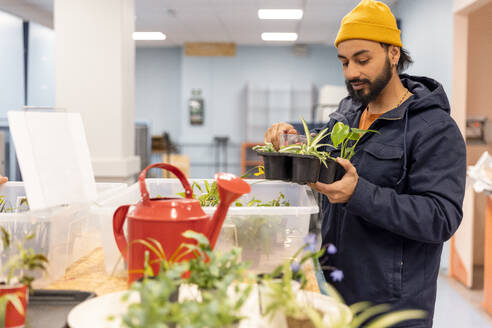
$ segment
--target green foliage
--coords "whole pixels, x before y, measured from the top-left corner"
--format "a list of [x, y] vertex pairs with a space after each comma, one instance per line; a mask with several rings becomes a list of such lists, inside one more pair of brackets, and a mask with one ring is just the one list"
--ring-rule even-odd
[[[247, 278], [245, 264], [240, 262], [240, 250], [236, 249], [224, 254], [212, 252], [209, 242], [204, 235], [191, 231], [186, 231], [183, 236], [194, 240], [195, 244], [184, 243], [180, 247], [186, 248], [195, 254], [195, 259], [179, 263], [175, 262], [162, 265], [157, 275], [146, 275], [142, 281], [133, 283], [130, 290], [139, 293], [141, 302], [130, 304], [128, 310], [122, 317], [122, 323], [124, 327], [134, 328], [151, 327], [226, 327], [238, 322], [243, 318], [239, 315], [239, 311], [251, 292], [251, 283], [241, 287], [236, 283]], [[179, 286], [183, 284], [196, 284], [200, 289], [200, 297], [193, 299], [185, 299], [178, 303], [171, 298], [178, 293]], [[152, 252], [159, 252], [160, 247], [152, 242]], [[150, 263], [146, 261], [144, 270], [149, 272]], [[231, 284], [233, 286], [235, 298], [230, 296]]]
[[273, 145], [272, 143], [266, 143], [265, 145], [261, 146], [259, 145], [252, 147], [252, 151], [253, 150], [260, 152], [276, 152], [276, 150]]
[[[195, 244], [181, 244], [195, 255], [197, 259], [179, 263], [175, 262], [164, 264], [156, 275], [146, 275], [142, 281], [135, 282], [131, 287], [131, 291], [139, 293], [141, 302], [130, 304], [126, 313], [122, 315], [122, 325], [129, 328], [156, 327], [229, 327], [240, 322], [243, 318], [240, 314], [240, 309], [244, 305], [252, 290], [252, 277], [247, 275], [246, 268], [239, 260], [240, 251], [236, 249], [224, 254], [212, 252], [208, 240], [204, 235], [189, 230], [182, 235], [194, 240]], [[307, 278], [301, 266], [311, 260], [317, 260], [325, 250], [313, 251], [315, 239], [306, 237], [305, 243], [290, 260], [286, 261], [269, 274], [264, 276], [259, 283], [266, 288], [261, 293], [266, 292], [270, 300], [265, 306], [263, 314], [267, 316], [278, 311], [289, 317], [309, 321], [317, 328], [325, 327], [323, 320], [323, 309], [314, 307], [311, 301], [305, 297], [299, 298], [292, 282], [296, 280], [301, 282], [301, 288], [305, 283]], [[339, 316], [330, 318], [330, 328], [355, 328], [364, 323], [367, 328], [386, 328], [407, 320], [422, 318], [426, 315], [424, 311], [410, 310], [389, 312], [389, 305], [373, 305], [368, 302], [357, 303], [347, 308], [343, 299], [333, 286], [327, 283], [327, 288], [340, 312]], [[178, 294], [179, 286], [194, 284], [200, 288], [199, 295], [176, 302], [172, 297]], [[151, 241], [151, 251], [160, 253], [161, 246]], [[236, 284], [242, 281], [249, 281], [249, 284]], [[144, 266], [150, 266], [147, 259]]]
[[[278, 197], [275, 199], [265, 202], [260, 201], [262, 200], [258, 200], [254, 197], [248, 202], [246, 206], [251, 207], [275, 207], [286, 206], [290, 206], [290, 202], [289, 201], [285, 199], [285, 195], [281, 192], [280, 192]], [[241, 202], [236, 202], [235, 205], [238, 206], [243, 206]]]
[[[315, 156], [326, 166], [326, 160], [329, 159], [335, 160], [331, 156], [331, 152], [320, 151], [319, 148], [323, 147], [327, 147], [335, 149], [340, 149], [340, 157], [350, 160], [355, 153], [355, 149], [359, 141], [363, 135], [369, 132], [376, 133], [380, 133], [375, 130], [364, 130], [350, 127], [342, 122], [337, 122], [330, 133], [327, 128], [323, 130], [315, 136], [312, 137], [305, 120], [301, 117], [307, 141], [307, 144], [297, 145], [288, 145], [282, 148], [278, 151], [288, 153], [294, 153]], [[332, 143], [330, 144], [320, 144], [321, 141], [329, 135]]]
[[[204, 187], [200, 186], [197, 182], [193, 182], [191, 186], [193, 191], [193, 197], [199, 201], [201, 206], [206, 207], [212, 207], [217, 206], [220, 200], [217, 184], [214, 180], [211, 185], [207, 180], [204, 180]], [[280, 192], [278, 198], [265, 202], [258, 200], [253, 197], [250, 201], [246, 203], [246, 206], [251, 207], [261, 207], [290, 206], [290, 203], [285, 199], [285, 195]], [[240, 207], [245, 205], [240, 201], [236, 201], [234, 205]], [[183, 192], [181, 193], [177, 193], [178, 196], [185, 197], [185, 193]], [[199, 190], [200, 194], [197, 198], [195, 190]]]
[[[421, 310], [402, 310], [389, 312], [391, 307], [385, 304], [373, 305], [369, 302], [359, 302], [350, 306], [350, 309], [353, 315], [353, 318], [348, 326], [343, 328], [358, 328], [364, 323], [365, 323], [364, 327], [371, 328], [384, 328], [391, 327], [396, 324], [405, 321], [415, 319], [421, 319], [426, 317], [426, 312]], [[368, 324], [366, 321], [374, 317]]]
[[306, 122], [301, 115], [301, 120], [303, 124], [305, 136], [307, 141], [306, 144], [298, 144], [288, 145], [281, 148], [278, 152], [289, 153], [294, 153], [304, 155], [308, 155], [317, 157], [326, 167], [326, 161], [329, 156], [328, 152], [320, 151], [319, 148], [324, 147], [329, 147], [333, 148], [333, 146], [329, 144], [322, 144], [320, 143], [323, 139], [329, 135], [328, 128], [326, 128], [321, 131], [315, 136], [311, 136], [311, 132], [310, 132]]
[[[0, 274], [5, 275], [5, 282], [8, 286], [12, 283], [18, 283], [27, 285], [31, 290], [31, 285], [34, 279], [31, 273], [36, 270], [46, 271], [47, 258], [42, 254], [38, 254], [31, 248], [25, 248], [24, 246], [27, 241], [32, 240], [35, 236], [33, 233], [27, 234], [22, 241], [18, 241], [13, 245], [10, 234], [2, 227], [0, 227], [2, 246], [2, 255], [7, 253], [7, 259], [6, 263], [2, 263], [2, 267], [0, 269]], [[15, 245], [15, 249], [11, 248]]]
[[[314, 252], [306, 249], [310, 246], [307, 242], [300, 248], [292, 258], [275, 268], [272, 273], [265, 276], [262, 283], [266, 286], [268, 296], [270, 301], [265, 310], [265, 315], [270, 315], [279, 310], [288, 317], [299, 319], [303, 319], [311, 321], [312, 325], [317, 328], [323, 328], [322, 316], [320, 312], [308, 303], [298, 302], [297, 294], [293, 289], [293, 280], [299, 281], [302, 289], [307, 282], [307, 278], [302, 267], [307, 261], [318, 258], [324, 253], [324, 249]], [[277, 277], [282, 277], [279, 279], [274, 279]]]
[[[282, 311], [287, 316], [299, 319], [309, 319], [315, 328], [319, 328], [324, 327], [322, 320], [321, 313], [310, 305], [309, 301], [301, 303], [292, 290], [292, 280], [296, 280], [301, 282], [301, 287], [303, 287], [306, 281], [306, 277], [301, 265], [312, 259], [314, 264], [318, 266], [318, 259], [324, 254], [324, 249], [317, 251], [312, 251], [312, 244], [315, 242], [306, 237], [307, 242], [297, 252], [292, 258], [276, 268], [271, 274], [266, 276], [264, 282], [267, 286], [270, 293], [270, 299], [272, 300], [266, 308], [266, 315], [270, 314], [276, 311]], [[336, 302], [339, 307], [341, 315], [336, 322], [331, 322], [330, 328], [357, 328], [364, 324], [364, 327], [373, 328], [386, 328], [407, 320], [425, 318], [427, 312], [419, 310], [406, 310], [389, 312], [390, 306], [385, 304], [373, 305], [369, 302], [360, 302], [347, 307], [342, 297], [331, 284], [326, 283], [326, 288], [329, 294]], [[281, 275], [281, 279], [272, 279]], [[297, 259], [300, 255], [301, 259]], [[366, 320], [370, 320], [368, 324]]]
[[[363, 135], [369, 132], [376, 133], [380, 133], [375, 130], [364, 130], [355, 128], [351, 128], [347, 125], [342, 122], [337, 122], [334, 126], [331, 133], [330, 137], [334, 148], [338, 149], [340, 146], [340, 157], [350, 160], [355, 153], [355, 148]], [[353, 142], [349, 145], [349, 141]]]
[[217, 252], [213, 252], [209, 244], [199, 244], [199, 249], [194, 252], [197, 256], [188, 261], [190, 275], [185, 281], [188, 283], [196, 285], [201, 289], [211, 290], [225, 288], [236, 281], [243, 281], [246, 277], [246, 272], [247, 264], [241, 261], [241, 249], [235, 248], [225, 253]]
[[10, 213], [14, 211], [13, 209], [8, 203], [5, 199], [5, 196], [1, 195], [3, 196], [0, 196], [0, 213]]
[[[275, 239], [277, 233], [283, 232], [277, 231], [281, 218], [268, 218], [261, 216], [252, 216], [242, 217], [232, 216], [231, 219], [235, 225], [239, 243], [243, 248], [243, 257], [254, 262], [259, 260], [257, 257], [258, 252], [261, 251], [268, 255], [271, 253], [272, 243]], [[219, 197], [216, 182], [214, 182], [210, 185], [205, 179], [204, 188], [200, 187], [195, 181], [192, 185], [193, 193], [193, 197], [196, 198], [195, 188], [204, 193], [197, 197], [201, 206], [216, 206], [219, 201]], [[269, 201], [264, 202], [253, 197], [253, 198], [246, 203], [239, 201], [234, 202], [236, 207], [241, 207], [245, 206], [252, 207], [271, 207], [290, 206], [290, 202], [286, 198], [284, 194], [280, 192], [278, 197]], [[177, 194], [184, 197], [184, 193]]]
[[301, 304], [298, 302], [296, 293], [292, 287], [292, 283], [293, 275], [292, 270], [288, 262], [285, 262], [282, 266], [282, 270], [283, 276], [278, 280], [271, 280], [270, 278], [266, 278], [263, 283], [266, 287], [269, 299], [271, 300], [265, 310], [265, 315], [269, 315], [279, 311], [283, 312], [288, 317], [292, 317], [298, 319], [309, 319], [316, 328], [323, 328], [322, 318], [318, 311], [306, 304]]

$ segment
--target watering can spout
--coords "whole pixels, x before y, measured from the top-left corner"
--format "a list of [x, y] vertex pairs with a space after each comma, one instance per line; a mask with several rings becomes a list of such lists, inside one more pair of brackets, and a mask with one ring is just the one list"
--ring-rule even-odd
[[216, 180], [219, 193], [220, 201], [212, 219], [210, 222], [209, 239], [212, 250], [216, 243], [227, 214], [228, 209], [232, 203], [244, 194], [249, 193], [251, 189], [250, 185], [244, 180], [229, 173], [218, 173], [216, 176]]

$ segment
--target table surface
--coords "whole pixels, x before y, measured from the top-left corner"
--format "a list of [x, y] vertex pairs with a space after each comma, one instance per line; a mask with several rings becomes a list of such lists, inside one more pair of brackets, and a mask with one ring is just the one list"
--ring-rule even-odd
[[[104, 254], [102, 248], [97, 248], [87, 255], [71, 265], [66, 271], [65, 276], [59, 280], [46, 287], [46, 289], [67, 290], [80, 290], [94, 292], [99, 296], [110, 293], [126, 290], [128, 289], [127, 280], [127, 276], [114, 276], [106, 273], [104, 265]], [[312, 264], [309, 261], [304, 267], [308, 282], [305, 289], [310, 291], [319, 292], [319, 289]]]

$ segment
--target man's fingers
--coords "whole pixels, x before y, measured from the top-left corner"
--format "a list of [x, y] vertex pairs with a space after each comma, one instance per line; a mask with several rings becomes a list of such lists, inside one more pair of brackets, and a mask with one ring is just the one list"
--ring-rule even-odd
[[297, 134], [297, 132], [291, 124], [285, 123], [280, 123], [274, 124], [269, 128], [268, 128], [264, 136], [264, 143], [272, 143], [274, 147], [278, 150], [279, 149], [280, 141], [280, 135], [283, 134]]
[[308, 184], [310, 187], [321, 193], [325, 193], [323, 194], [335, 192], [337, 191], [339, 187], [338, 185], [339, 181], [338, 181], [331, 184], [327, 184], [319, 182]]
[[344, 168], [347, 173], [355, 173], [353, 172], [357, 170], [355, 168], [349, 160], [338, 157], [337, 160], [338, 163]]

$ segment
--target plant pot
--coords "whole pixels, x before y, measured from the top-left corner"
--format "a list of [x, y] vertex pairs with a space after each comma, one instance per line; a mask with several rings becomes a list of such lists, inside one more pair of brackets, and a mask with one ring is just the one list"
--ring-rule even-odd
[[319, 159], [315, 156], [295, 154], [289, 154], [292, 158], [292, 182], [295, 182], [299, 184], [314, 183], [318, 181], [321, 163]]
[[327, 167], [323, 164], [321, 164], [319, 176], [318, 181], [322, 182], [323, 183], [329, 184], [339, 180], [343, 177], [345, 173], [345, 169], [339, 164], [336, 161], [329, 159], [326, 161]]
[[299, 319], [294, 317], [288, 316], [286, 316], [287, 327], [290, 328], [315, 328], [314, 324], [312, 323], [310, 319], [306, 318]]
[[289, 154], [274, 152], [258, 152], [259, 155], [263, 157], [264, 165], [265, 179], [273, 180], [277, 180], [290, 181], [292, 174], [292, 158]]
[[[285, 327], [285, 322], [286, 318], [283, 310], [279, 309], [272, 311], [267, 314], [267, 310], [272, 304], [276, 302], [275, 296], [272, 291], [270, 285], [264, 282], [260, 282], [258, 286], [259, 307], [260, 313], [268, 322], [271, 327]], [[300, 283], [294, 280], [291, 280], [291, 289], [294, 294], [297, 294], [300, 290]], [[275, 278], [269, 283], [275, 284], [279, 284], [283, 283], [282, 278]]]
[[4, 295], [11, 294], [18, 296], [21, 302], [23, 309], [23, 313], [19, 313], [12, 303], [10, 302], [7, 304], [5, 316], [5, 328], [24, 327], [25, 322], [25, 318], [27, 307], [28, 293], [28, 289], [26, 285], [0, 285], [0, 297]]

